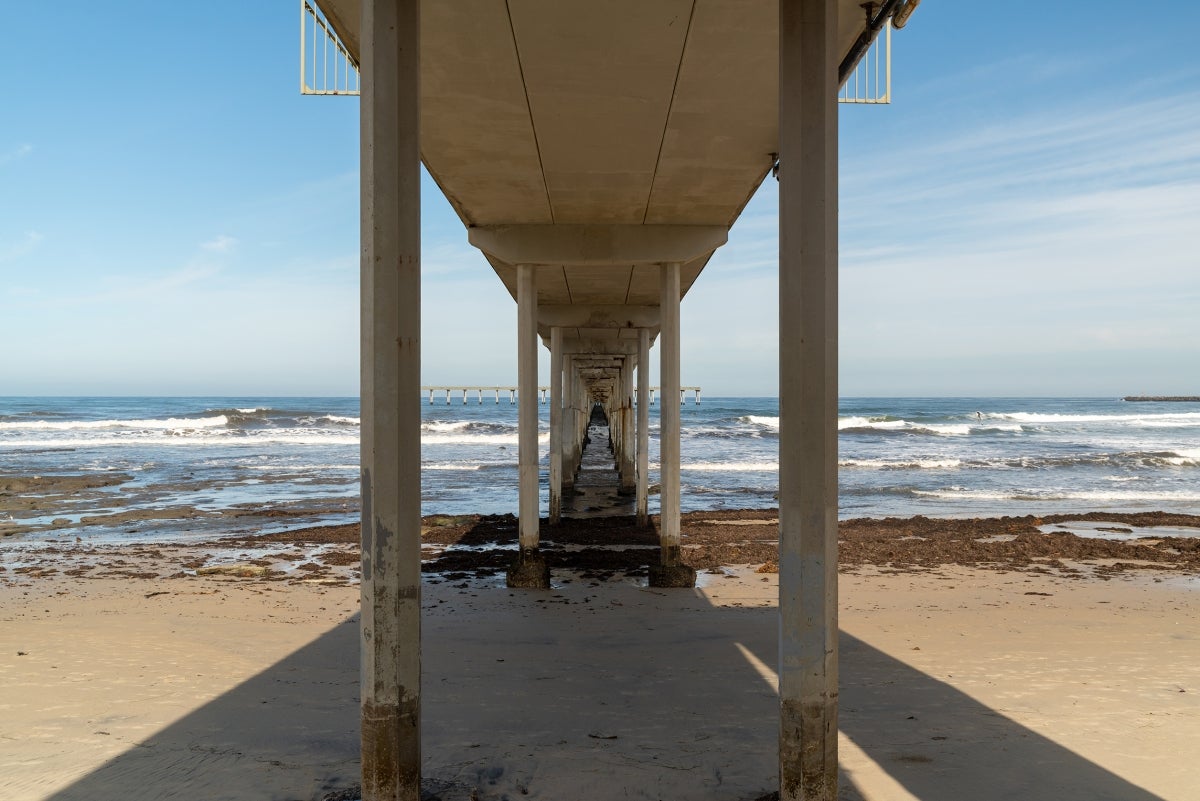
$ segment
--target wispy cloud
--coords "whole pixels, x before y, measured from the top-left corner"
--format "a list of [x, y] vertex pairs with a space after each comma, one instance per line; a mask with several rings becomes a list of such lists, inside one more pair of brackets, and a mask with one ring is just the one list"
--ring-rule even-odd
[[25, 143], [5, 152], [0, 153], [0, 167], [22, 159], [33, 153], [33, 146], [27, 143]]
[[222, 234], [200, 245], [205, 250], [217, 253], [226, 253], [232, 250], [238, 243], [237, 238]]
[[0, 246], [0, 263], [14, 261], [34, 251], [45, 238], [38, 231], [29, 231], [16, 243]]

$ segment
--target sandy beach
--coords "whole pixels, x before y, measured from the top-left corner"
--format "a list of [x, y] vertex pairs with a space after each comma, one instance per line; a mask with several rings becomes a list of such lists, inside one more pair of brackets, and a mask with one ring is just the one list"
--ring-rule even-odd
[[[1195, 541], [1162, 537], [1115, 541], [1076, 537], [1070, 524], [1122, 528], [1198, 526], [1195, 518], [1105, 515], [1103, 521], [1005, 519], [848, 521], [843, 524], [841, 585], [841, 797], [874, 801], [997, 799], [1180, 801], [1197, 798], [1189, 745], [1200, 741], [1200, 579]], [[21, 550], [6, 542], [0, 576], [0, 770], [7, 799], [352, 799], [357, 778], [357, 588], [352, 526], [198, 544], [99, 549], [70, 541]], [[689, 560], [704, 571], [697, 590], [649, 590], [639, 572], [655, 549], [616, 522], [546, 531], [557, 586], [549, 592], [507, 590], [497, 574], [508, 555], [488, 544], [504, 542], [512, 518], [428, 517], [424, 610], [424, 774], [431, 799], [758, 799], [774, 788], [777, 715], [775, 690], [776, 580], [770, 565], [771, 512], [692, 513], [685, 518]], [[1038, 524], [1063, 530], [1035, 536]]]

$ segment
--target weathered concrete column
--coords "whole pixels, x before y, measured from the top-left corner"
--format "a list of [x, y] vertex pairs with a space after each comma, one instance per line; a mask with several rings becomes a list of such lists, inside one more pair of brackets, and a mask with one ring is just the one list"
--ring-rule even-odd
[[415, 0], [363, 0], [361, 22], [361, 325], [361, 676], [362, 798], [366, 801], [417, 801], [420, 795], [420, 492], [420, 156], [419, 3]]
[[549, 490], [549, 508], [548, 513], [550, 525], [558, 524], [561, 519], [561, 503], [563, 479], [563, 431], [562, 328], [556, 326], [551, 328], [550, 393]]
[[780, 314], [780, 549], [780, 801], [834, 801], [837, 797], [838, 624], [837, 601], [837, 139], [837, 8], [826, 0], [780, 0], [779, 202]]
[[621, 368], [619, 386], [620, 390], [621, 448], [620, 475], [620, 492], [624, 494], [633, 494], [636, 489], [636, 431], [634, 423], [633, 396], [633, 357], [625, 357]]
[[660, 352], [660, 385], [662, 401], [660, 409], [660, 564], [650, 566], [649, 581], [652, 587], [690, 587], [695, 585], [695, 571], [681, 563], [680, 500], [680, 405], [678, 401], [680, 380], [680, 264], [669, 263], [660, 266], [660, 313], [661, 317]]
[[575, 407], [578, 402], [573, 357], [564, 354], [562, 379], [563, 383], [563, 432], [561, 446], [562, 472], [562, 490], [573, 489], [575, 481], [575, 469], [574, 452], [578, 446]]
[[639, 331], [637, 364], [637, 459], [636, 509], [638, 526], [648, 525], [649, 449], [649, 330], [642, 327]]
[[549, 588], [549, 571], [538, 550], [540, 516], [539, 489], [538, 414], [539, 402], [537, 377], [538, 359], [536, 275], [533, 265], [523, 264], [517, 266], [518, 305], [518, 439], [519, 487], [519, 549], [517, 559], [506, 575], [509, 587]]

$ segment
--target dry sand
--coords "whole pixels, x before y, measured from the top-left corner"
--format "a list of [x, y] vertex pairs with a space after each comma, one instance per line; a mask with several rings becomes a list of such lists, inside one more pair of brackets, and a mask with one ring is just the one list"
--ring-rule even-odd
[[[3, 550], [0, 577], [0, 775], [3, 798], [108, 801], [139, 799], [320, 799], [357, 782], [357, 586], [346, 581], [351, 547], [322, 546], [323, 561], [286, 543], [271, 543], [272, 558], [248, 550], [242, 572], [196, 575], [197, 567], [221, 561], [211, 545], [112, 553], [64, 547], [37, 557]], [[876, 801], [1101, 801], [1194, 801], [1200, 797], [1192, 755], [1200, 737], [1200, 578], [1171, 564], [1114, 572], [1111, 559], [1046, 568], [1056, 558], [1040, 557], [1021, 569], [1000, 565], [857, 563], [841, 576], [841, 714], [842, 798]], [[698, 590], [649, 590], [625, 573], [555, 574], [563, 585], [549, 592], [509, 591], [487, 575], [431, 580], [424, 593], [424, 771], [429, 788], [444, 799], [756, 799], [774, 784], [777, 715], [774, 685], [776, 576], [742, 566], [705, 574]], [[314, 566], [280, 573], [279, 564]]]

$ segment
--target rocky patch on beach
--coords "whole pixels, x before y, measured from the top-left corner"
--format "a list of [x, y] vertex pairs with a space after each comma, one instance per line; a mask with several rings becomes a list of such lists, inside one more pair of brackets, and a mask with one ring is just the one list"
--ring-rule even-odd
[[[839, 524], [839, 566], [844, 571], [870, 566], [895, 570], [926, 570], [948, 564], [1002, 570], [1055, 571], [1068, 575], [1080, 574], [1082, 565], [1101, 575], [1145, 568], [1200, 574], [1200, 537], [1150, 536], [1124, 540], [1083, 537], [1065, 530], [1044, 532], [1041, 527], [1070, 522], [1107, 522], [1123, 532], [1161, 527], [1195, 528], [1200, 535], [1200, 516], [1153, 512], [1136, 514], [1096, 513], [961, 519], [924, 517], [845, 520]], [[639, 527], [631, 516], [567, 520], [557, 525], [541, 524], [541, 549], [550, 567], [583, 571], [585, 575], [643, 575], [647, 566], [658, 559], [656, 517], [648, 527]], [[517, 542], [517, 519], [511, 515], [434, 515], [422, 519], [423, 570], [428, 573], [495, 575], [508, 567]], [[777, 509], [704, 511], [685, 514], [682, 521], [684, 561], [696, 569], [712, 569], [730, 565], [762, 565], [761, 572], [773, 572], [777, 561]], [[256, 541], [358, 544], [359, 533], [357, 524], [294, 530], [256, 537]]]
[[[1156, 530], [1200, 535], [1200, 515], [1087, 513], [1063, 515], [961, 519], [924, 517], [845, 520], [839, 524], [839, 567], [844, 573], [869, 568], [890, 572], [921, 572], [952, 565], [1003, 571], [1050, 573], [1067, 577], [1097, 576], [1103, 578], [1150, 569], [1200, 576], [1200, 536], [1156, 535]], [[0, 580], [41, 579], [55, 577], [201, 578], [206, 580], [341, 584], [358, 580], [359, 530], [356, 524], [291, 529], [259, 535], [242, 535], [195, 544], [157, 544], [153, 546], [93, 546], [84, 541], [62, 541], [22, 550], [20, 561], [0, 570]], [[586, 580], [645, 576], [650, 565], [660, 561], [655, 517], [649, 526], [638, 526], [634, 517], [607, 517], [596, 519], [567, 519], [557, 525], [541, 524], [541, 552], [552, 571], [570, 571]], [[500, 577], [514, 559], [519, 523], [513, 515], [431, 515], [422, 520], [422, 570], [434, 582]], [[777, 572], [778, 511], [768, 509], [691, 512], [682, 519], [683, 560], [697, 570], [717, 571], [730, 566], [752, 566], [762, 573]], [[1067, 529], [1083, 525], [1104, 536], [1082, 536]]]

